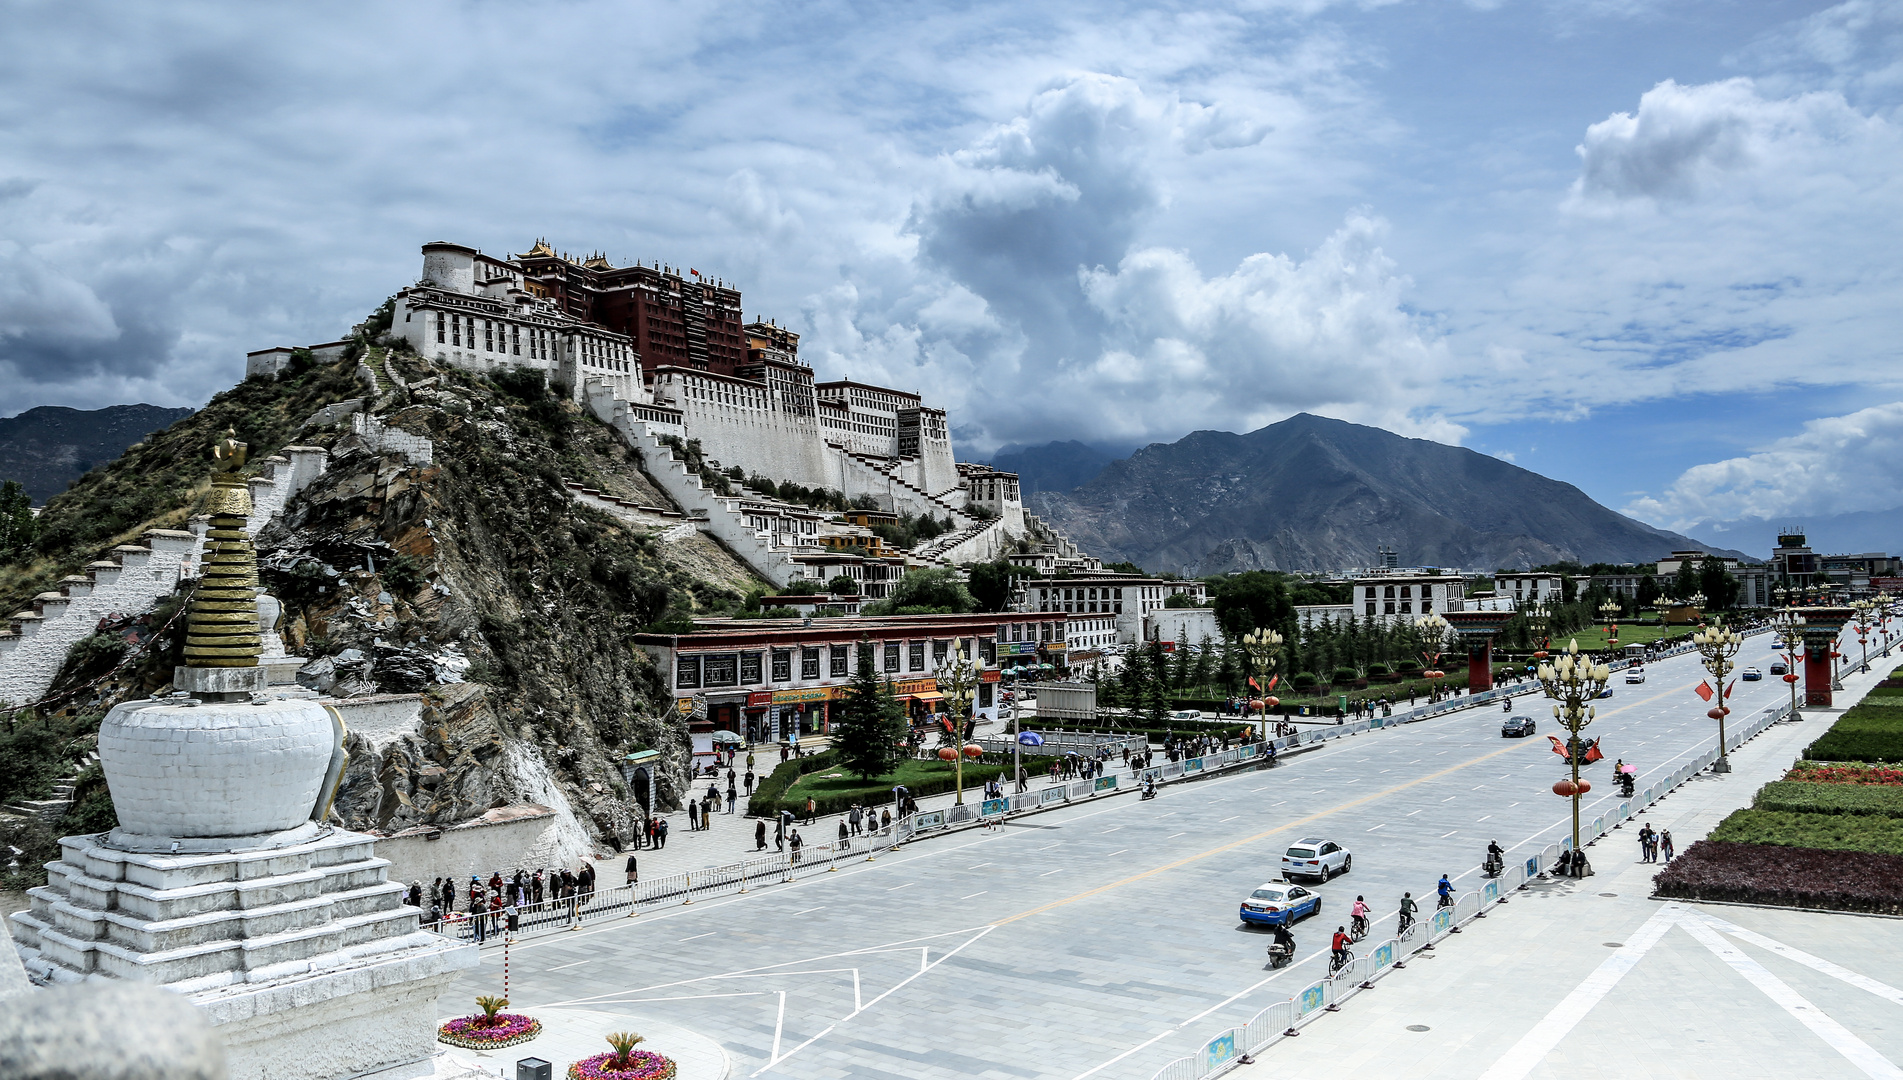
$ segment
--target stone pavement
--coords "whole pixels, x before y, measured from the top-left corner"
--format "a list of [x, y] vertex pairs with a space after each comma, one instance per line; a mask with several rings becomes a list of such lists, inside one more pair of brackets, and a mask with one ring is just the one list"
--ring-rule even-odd
[[[1583, 881], [1542, 881], [1514, 895], [1510, 903], [1328, 1016], [1227, 1075], [1243, 1080], [1321, 1080], [1371, 1076], [1521, 1078], [1592, 1077], [1903, 1077], [1903, 964], [1903, 920], [1727, 905], [1659, 902], [1648, 898], [1657, 866], [1638, 862], [1636, 832], [1643, 821], [1670, 832], [1681, 852], [1783, 771], [1843, 710], [1805, 709], [1806, 721], [1778, 725], [1733, 753], [1730, 776], [1700, 775], [1591, 848], [1596, 875]], [[1888, 660], [1868, 676], [1847, 676], [1839, 702], [1854, 700], [1890, 667]]]

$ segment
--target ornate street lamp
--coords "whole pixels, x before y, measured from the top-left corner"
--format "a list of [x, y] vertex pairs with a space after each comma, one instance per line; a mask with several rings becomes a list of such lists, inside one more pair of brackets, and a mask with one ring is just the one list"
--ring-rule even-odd
[[1545, 659], [1548, 642], [1546, 631], [1551, 621], [1552, 613], [1551, 608], [1544, 599], [1535, 599], [1521, 612], [1534, 646], [1534, 658]]
[[978, 665], [967, 658], [961, 647], [954, 650], [936, 672], [936, 682], [940, 692], [944, 694], [952, 713], [953, 745], [951, 757], [954, 762], [957, 790], [955, 804], [963, 805], [962, 762], [976, 745], [967, 746], [965, 740], [966, 721], [970, 718], [972, 705], [981, 676]]
[[1257, 688], [1260, 695], [1260, 719], [1262, 738], [1267, 739], [1267, 712], [1274, 705], [1279, 704], [1278, 700], [1269, 695], [1270, 677], [1276, 664], [1278, 655], [1284, 643], [1284, 637], [1276, 631], [1264, 628], [1252, 631], [1243, 636], [1242, 644], [1250, 658], [1255, 673], [1266, 678]]
[[1773, 629], [1786, 653], [1787, 670], [1783, 678], [1791, 689], [1791, 707], [1789, 717], [1793, 722], [1802, 720], [1798, 705], [1797, 686], [1800, 678], [1797, 672], [1798, 658], [1798, 647], [1803, 644], [1803, 629], [1806, 622], [1805, 618], [1794, 610], [1784, 610], [1773, 619]]
[[1445, 676], [1438, 666], [1440, 657], [1454, 631], [1448, 622], [1438, 614], [1430, 614], [1419, 621], [1416, 625], [1421, 635], [1423, 647], [1424, 677], [1431, 679], [1439, 679]]
[[1608, 599], [1599, 609], [1599, 613], [1607, 622], [1607, 638], [1609, 647], [1616, 647], [1618, 643], [1618, 632], [1617, 619], [1622, 610], [1621, 605], [1615, 600]]
[[1850, 603], [1854, 613], [1853, 624], [1858, 636], [1862, 654], [1860, 671], [1868, 674], [1868, 640], [1873, 621], [1873, 614], [1876, 604], [1872, 599], [1861, 599]]
[[1725, 737], [1725, 717], [1729, 711], [1725, 703], [1724, 677], [1737, 666], [1729, 659], [1740, 650], [1743, 639], [1742, 635], [1725, 629], [1715, 618], [1712, 625], [1692, 635], [1692, 642], [1701, 654], [1701, 663], [1711, 673], [1717, 694], [1717, 703], [1708, 713], [1719, 725], [1718, 757], [1713, 766], [1714, 773], [1727, 773], [1731, 771]]
[[1591, 704], [1606, 687], [1611, 675], [1609, 665], [1594, 662], [1589, 656], [1581, 656], [1575, 639], [1553, 662], [1542, 661], [1537, 670], [1537, 676], [1547, 697], [1555, 701], [1553, 712], [1555, 719], [1570, 732], [1567, 745], [1571, 778], [1552, 785], [1555, 794], [1572, 798], [1572, 851], [1580, 851], [1580, 819], [1581, 797], [1590, 790], [1590, 784], [1579, 778], [1579, 767], [1585, 751], [1579, 734], [1596, 716], [1596, 707]]

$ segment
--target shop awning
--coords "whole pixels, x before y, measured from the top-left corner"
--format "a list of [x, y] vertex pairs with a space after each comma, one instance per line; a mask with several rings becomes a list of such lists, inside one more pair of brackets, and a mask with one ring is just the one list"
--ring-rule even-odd
[[927, 703], [945, 700], [945, 696], [942, 692], [930, 692], [915, 694], [906, 696], [914, 700]]

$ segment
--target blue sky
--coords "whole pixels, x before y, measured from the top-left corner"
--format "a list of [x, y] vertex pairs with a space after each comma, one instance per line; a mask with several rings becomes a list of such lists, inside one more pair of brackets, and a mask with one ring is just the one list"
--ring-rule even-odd
[[1897, 250], [1903, 212], [1903, 4], [1597, 2], [1070, 4], [469, 3], [131, 6], [14, 1], [5, 5], [11, 61], [0, 73], [0, 416], [39, 404], [198, 403], [239, 376], [245, 350], [330, 339], [418, 273], [417, 245], [435, 238], [518, 252], [543, 235], [561, 249], [693, 266], [739, 284], [749, 313], [793, 325], [818, 372], [917, 388], [947, 406], [969, 451], [1056, 439], [1133, 445], [1210, 427], [1244, 431], [1304, 410], [1471, 446], [1576, 484], [1605, 503], [1672, 528], [1712, 518], [1813, 516], [1897, 505], [1903, 425]]

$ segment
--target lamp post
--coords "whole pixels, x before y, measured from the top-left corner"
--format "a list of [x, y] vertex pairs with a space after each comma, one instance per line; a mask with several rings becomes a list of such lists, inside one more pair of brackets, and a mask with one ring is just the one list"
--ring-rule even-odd
[[1447, 644], [1449, 635], [1453, 632], [1449, 623], [1438, 614], [1430, 614], [1415, 624], [1422, 637], [1424, 669], [1424, 677], [1434, 681], [1445, 677], [1438, 667], [1439, 659]]
[[[1243, 635], [1242, 642], [1256, 673], [1266, 677], [1271, 675], [1284, 642], [1284, 636], [1271, 629], [1258, 629]], [[1260, 718], [1262, 738], [1267, 739], [1267, 712], [1273, 699], [1269, 694], [1269, 684], [1265, 681], [1259, 688], [1261, 705]]]
[[1589, 656], [1581, 656], [1575, 639], [1553, 662], [1542, 661], [1537, 670], [1537, 676], [1547, 697], [1554, 700], [1553, 714], [1556, 720], [1569, 731], [1568, 750], [1571, 779], [1554, 784], [1555, 793], [1572, 799], [1572, 851], [1580, 851], [1580, 820], [1581, 798], [1591, 786], [1579, 779], [1579, 767], [1583, 755], [1580, 733], [1596, 717], [1596, 708], [1590, 704], [1604, 689], [1610, 678], [1610, 669], [1605, 663], [1595, 663]]
[[1536, 599], [1530, 603], [1522, 613], [1534, 647], [1534, 658], [1544, 660], [1548, 643], [1545, 632], [1551, 621], [1551, 608], [1544, 599]]
[[1618, 636], [1617, 618], [1623, 609], [1616, 600], [1609, 599], [1598, 609], [1600, 614], [1608, 623], [1608, 647], [1616, 647], [1618, 643]]
[[1854, 611], [1853, 624], [1858, 636], [1862, 655], [1860, 667], [1861, 672], [1868, 673], [1868, 636], [1872, 626], [1875, 601], [1868, 599], [1860, 599], [1850, 604]]
[[1785, 609], [1773, 621], [1773, 627], [1786, 653], [1787, 670], [1783, 678], [1789, 686], [1791, 694], [1791, 707], [1789, 717], [1792, 721], [1802, 721], [1797, 698], [1797, 685], [1800, 678], [1797, 673], [1798, 647], [1803, 641], [1804, 617], [1794, 610]]
[[937, 684], [949, 703], [953, 719], [955, 782], [958, 788], [954, 804], [963, 805], [962, 764], [965, 756], [965, 729], [980, 676], [976, 665], [966, 657], [961, 646], [952, 652], [936, 672]]
[[1729, 764], [1725, 733], [1725, 716], [1729, 711], [1725, 703], [1724, 677], [1737, 666], [1729, 659], [1738, 652], [1742, 644], [1742, 635], [1725, 629], [1714, 619], [1712, 625], [1694, 634], [1691, 641], [1701, 654], [1701, 663], [1712, 675], [1717, 695], [1717, 703], [1707, 714], [1718, 721], [1719, 729], [1718, 757], [1713, 766], [1714, 773], [1728, 773], [1732, 770]]

